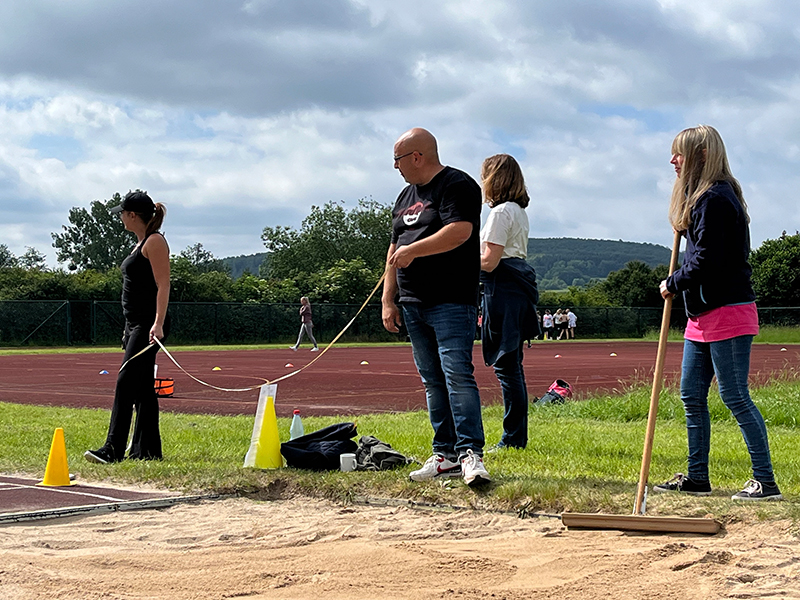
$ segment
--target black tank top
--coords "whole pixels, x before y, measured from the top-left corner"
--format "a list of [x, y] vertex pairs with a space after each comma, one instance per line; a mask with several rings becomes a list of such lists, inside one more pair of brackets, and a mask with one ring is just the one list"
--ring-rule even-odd
[[149, 327], [154, 323], [157, 309], [156, 299], [158, 290], [150, 262], [141, 252], [143, 246], [149, 235], [122, 261], [121, 269], [123, 277], [122, 296], [122, 306], [124, 315], [127, 322], [132, 325], [141, 325]]

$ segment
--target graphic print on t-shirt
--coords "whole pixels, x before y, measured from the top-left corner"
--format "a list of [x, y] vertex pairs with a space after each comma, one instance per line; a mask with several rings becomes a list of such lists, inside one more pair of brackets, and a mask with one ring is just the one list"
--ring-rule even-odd
[[409, 227], [414, 225], [419, 220], [420, 216], [431, 203], [430, 201], [419, 201], [406, 209], [401, 213], [404, 224]]

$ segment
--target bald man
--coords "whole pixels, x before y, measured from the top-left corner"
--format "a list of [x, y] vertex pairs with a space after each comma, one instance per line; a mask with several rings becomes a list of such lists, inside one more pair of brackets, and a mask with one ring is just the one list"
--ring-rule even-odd
[[420, 469], [409, 474], [413, 481], [424, 481], [444, 477], [462, 477], [471, 488], [491, 481], [482, 461], [484, 438], [479, 391], [473, 375], [472, 355], [477, 316], [478, 282], [480, 270], [479, 233], [481, 206], [481, 190], [477, 183], [466, 173], [440, 163], [436, 139], [426, 129], [414, 128], [402, 135], [394, 145], [394, 165], [408, 184], [401, 192], [394, 207], [392, 240], [388, 253], [382, 303], [383, 324], [388, 331], [397, 332], [404, 323], [411, 341], [415, 363], [425, 386], [430, 421], [434, 430], [433, 454]]

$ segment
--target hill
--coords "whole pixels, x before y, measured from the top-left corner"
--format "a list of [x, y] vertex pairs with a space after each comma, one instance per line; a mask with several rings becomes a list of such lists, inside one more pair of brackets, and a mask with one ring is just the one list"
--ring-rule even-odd
[[232, 279], [237, 279], [246, 271], [254, 275], [259, 275], [259, 270], [261, 265], [268, 253], [264, 252], [250, 255], [242, 255], [220, 259], [229, 268]]
[[[630, 261], [639, 260], [652, 267], [669, 262], [670, 250], [666, 247], [654, 244], [621, 241], [572, 238], [529, 238], [528, 243], [528, 260], [536, 270], [540, 289], [564, 289], [571, 285], [582, 286], [594, 280], [605, 278], [611, 272], [621, 269]], [[237, 279], [246, 271], [258, 276], [260, 266], [269, 253], [250, 254], [220, 259], [230, 268], [232, 278]]]
[[623, 268], [628, 262], [636, 260], [644, 262], [651, 267], [669, 263], [671, 249], [657, 244], [606, 240], [571, 238], [529, 238], [528, 243], [528, 261], [536, 270], [540, 290], [555, 290], [564, 289], [570, 286], [585, 286], [594, 280], [606, 278], [609, 273]]

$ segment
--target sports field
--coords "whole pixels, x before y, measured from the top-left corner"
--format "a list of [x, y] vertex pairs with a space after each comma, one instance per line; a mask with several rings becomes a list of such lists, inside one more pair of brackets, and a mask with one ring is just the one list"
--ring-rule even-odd
[[[295, 407], [307, 415], [353, 415], [425, 409], [424, 391], [414, 364], [410, 346], [390, 346], [333, 347], [306, 371], [279, 383], [276, 409], [279, 417], [289, 416]], [[116, 373], [121, 361], [121, 350], [107, 353], [0, 355], [0, 401], [51, 406], [110, 408], [113, 397]], [[535, 342], [525, 353], [524, 365], [530, 395], [541, 396], [557, 377], [571, 383], [577, 397], [623, 389], [634, 383], [648, 382], [652, 376], [657, 346], [656, 342]], [[256, 386], [302, 367], [317, 356], [306, 349], [294, 352], [286, 349], [187, 351], [176, 352], [173, 357], [192, 375], [217, 387], [238, 388]], [[230, 415], [254, 414], [259, 391], [225, 392], [201, 385], [183, 373], [161, 352], [158, 359], [160, 377], [175, 378], [175, 395], [160, 401], [162, 411]], [[756, 382], [767, 380], [772, 374], [800, 367], [800, 345], [757, 344], [753, 346], [751, 375]], [[481, 363], [480, 346], [475, 347], [476, 376], [484, 405], [499, 401], [500, 389], [492, 369]], [[667, 381], [674, 381], [679, 374], [683, 343], [671, 341], [667, 354], [665, 371]]]
[[[0, 527], [0, 588], [8, 598], [83, 600], [97, 598], [353, 598], [464, 599], [471, 598], [566, 598], [588, 600], [604, 595], [648, 599], [681, 595], [687, 598], [800, 598], [796, 528], [800, 438], [795, 426], [800, 417], [797, 379], [800, 345], [758, 345], [753, 348], [752, 380], [769, 384], [753, 392], [769, 423], [776, 472], [787, 500], [767, 506], [736, 505], [728, 499], [747, 477], [749, 463], [740, 432], [717, 397], [712, 398], [714, 495], [704, 498], [651, 494], [648, 515], [714, 516], [726, 523], [725, 533], [709, 537], [686, 534], [661, 535], [564, 530], [557, 516], [563, 510], [627, 513], [633, 500], [656, 344], [645, 342], [535, 343], [524, 358], [531, 394], [540, 395], [556, 376], [568, 380], [587, 401], [531, 410], [530, 445], [524, 450], [486, 455], [493, 483], [479, 492], [457, 482], [409, 483], [406, 468], [391, 472], [315, 473], [293, 469], [257, 470], [240, 467], [252, 430], [252, 415], [255, 409], [257, 393], [228, 393], [202, 387], [160, 357], [160, 375], [175, 377], [176, 397], [164, 400], [165, 461], [93, 465], [81, 460], [82, 451], [105, 434], [120, 352], [0, 356], [0, 401], [0, 447], [4, 471], [41, 475], [53, 426], [65, 426], [70, 467], [79, 482], [132, 488], [149, 494], [154, 486], [252, 496], [176, 505], [158, 510], [101, 514]], [[424, 406], [424, 395], [408, 346], [380, 347], [334, 348], [309, 369], [279, 385], [277, 409], [285, 417], [296, 406], [309, 415], [308, 426], [323, 426], [346, 414], [383, 413], [359, 416], [359, 432], [384, 438], [406, 453], [423, 459], [430, 450], [430, 429], [425, 412], [399, 412]], [[273, 349], [237, 351], [178, 351], [174, 356], [193, 374], [223, 388], [256, 385], [304, 365], [315, 354]], [[685, 429], [676, 392], [663, 394], [651, 480], [665, 479], [685, 464]], [[492, 370], [480, 365], [475, 370], [485, 404], [497, 403], [499, 392]], [[500, 406], [488, 406], [483, 415], [489, 441], [498, 439], [502, 414]], [[680, 343], [671, 343], [667, 356], [667, 378], [675, 380], [681, 357]], [[616, 389], [620, 392], [591, 399], [593, 391]], [[281, 419], [281, 437], [285, 440], [289, 419]], [[358, 497], [369, 497], [370, 506], [352, 504]], [[62, 407], [101, 406], [101, 412]], [[519, 519], [546, 511], [549, 517]], [[117, 497], [124, 489], [99, 494]]]

